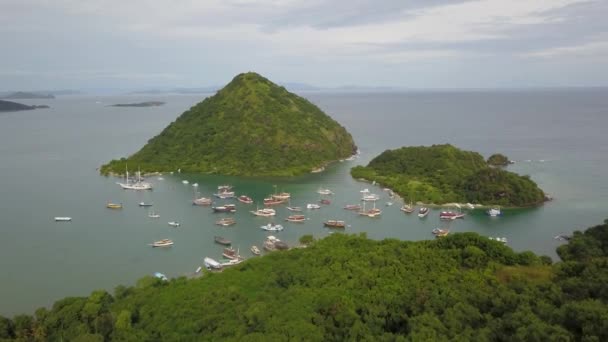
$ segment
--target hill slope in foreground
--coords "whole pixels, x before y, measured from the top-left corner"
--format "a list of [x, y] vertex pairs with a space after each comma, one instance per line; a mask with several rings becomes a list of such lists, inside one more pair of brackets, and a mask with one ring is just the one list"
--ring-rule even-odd
[[409, 201], [440, 204], [451, 203], [478, 203], [486, 205], [498, 205], [512, 207], [521, 207], [538, 205], [545, 201], [545, 193], [527, 176], [522, 176], [494, 167], [489, 166], [479, 153], [461, 150], [449, 144], [442, 145], [407, 147], [385, 151], [370, 161], [366, 167], [360, 166], [355, 167], [350, 171], [353, 177], [377, 182], [390, 188]]
[[308, 248], [295, 249], [252, 259], [221, 273], [207, 274], [197, 279], [180, 278], [164, 281], [150, 277], [142, 278], [135, 287], [117, 287], [112, 295], [104, 291], [95, 291], [87, 298], [67, 298], [56, 302], [50, 310], [40, 308], [33, 316], [19, 315], [10, 320], [0, 317], [0, 339], [94, 341], [113, 340], [152, 341], [192, 341], [196, 340], [269, 341], [299, 340], [318, 341], [366, 340], [373, 341], [577, 341], [608, 341], [608, 221], [604, 224], [574, 234], [568, 243], [559, 247], [558, 252], [563, 261], [553, 264], [548, 256], [539, 257], [531, 252], [517, 253], [505, 245], [474, 233], [461, 233], [431, 241], [408, 242], [391, 239], [375, 241], [359, 236], [336, 234], [312, 243]]
[[213, 96], [206, 99], [185, 112], [158, 135], [150, 140], [142, 149], [128, 158], [112, 161], [101, 168], [102, 174], [124, 172], [126, 162], [134, 167], [140, 166], [143, 172], [165, 172], [179, 169], [183, 172], [194, 172], [252, 176], [291, 176], [306, 173], [331, 161], [345, 158], [353, 154], [356, 149], [352, 137], [345, 129], [309, 101], [292, 93], [255, 73], [239, 74], [226, 86]]

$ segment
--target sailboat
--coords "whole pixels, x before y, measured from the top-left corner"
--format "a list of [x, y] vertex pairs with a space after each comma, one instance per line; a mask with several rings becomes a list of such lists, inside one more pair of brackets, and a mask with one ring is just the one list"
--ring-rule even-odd
[[149, 218], [158, 218], [161, 216], [153, 211], [150, 211], [148, 215]]
[[129, 190], [152, 190], [152, 184], [145, 182], [144, 183], [141, 179], [141, 171], [138, 170], [137, 175], [137, 181], [134, 183], [130, 183], [129, 174], [127, 166], [125, 166], [126, 170], [125, 177], [125, 183], [118, 183], [120, 182], [116, 183], [121, 186], [122, 189]]

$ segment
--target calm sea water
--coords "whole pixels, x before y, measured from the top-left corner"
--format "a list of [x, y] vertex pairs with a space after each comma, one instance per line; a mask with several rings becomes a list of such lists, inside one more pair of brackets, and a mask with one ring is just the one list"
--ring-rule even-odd
[[[452, 231], [474, 231], [484, 235], [508, 237], [510, 246], [519, 251], [528, 250], [556, 257], [554, 250], [560, 244], [552, 237], [602, 222], [608, 215], [608, 184], [603, 177], [608, 166], [608, 139], [604, 130], [608, 125], [608, 90], [586, 90], [487, 92], [421, 92], [382, 94], [303, 94], [349, 129], [362, 152], [359, 160], [336, 164], [323, 173], [292, 179], [250, 179], [180, 174], [166, 175], [164, 180], [150, 179], [156, 188], [149, 192], [122, 191], [115, 183], [117, 179], [99, 176], [97, 169], [103, 162], [134, 152], [189, 107], [201, 100], [203, 96], [136, 96], [102, 97], [84, 96], [25, 101], [29, 104], [49, 103], [51, 109], [0, 114], [0, 237], [4, 243], [0, 251], [2, 278], [0, 285], [0, 315], [30, 313], [65, 296], [86, 295], [96, 289], [111, 289], [120, 284], [133, 284], [138, 278], [159, 271], [173, 277], [192, 273], [206, 256], [220, 258], [222, 248], [213, 242], [213, 235], [227, 236], [246, 257], [252, 244], [260, 246], [267, 234], [258, 228], [268, 219], [254, 217], [248, 212], [257, 205], [238, 204], [237, 225], [222, 229], [213, 223], [224, 215], [210, 213], [212, 209], [192, 206], [193, 186], [181, 184], [183, 179], [198, 183], [202, 195], [210, 195], [220, 183], [233, 183], [237, 192], [248, 194], [258, 201], [276, 189], [292, 192], [292, 206], [319, 201], [318, 187], [327, 187], [336, 192], [330, 206], [306, 213], [310, 220], [303, 224], [284, 223], [286, 230], [274, 235], [293, 244], [301, 235], [311, 233], [320, 238], [330, 233], [321, 224], [326, 219], [345, 219], [349, 225], [347, 233], [366, 232], [370, 238], [432, 239], [431, 230], [440, 225], [436, 211], [424, 220], [400, 212], [400, 202], [385, 208], [388, 199], [381, 189], [355, 181], [349, 175], [350, 167], [367, 162], [383, 150], [402, 146], [448, 143], [487, 155], [500, 151], [517, 161], [509, 170], [530, 176], [556, 200], [539, 208], [505, 212], [503, 217], [492, 219], [479, 212], [453, 223]], [[375, 219], [359, 217], [340, 208], [345, 204], [358, 202], [361, 188], [368, 188], [384, 197], [377, 204], [385, 209], [382, 217]], [[114, 108], [109, 103], [166, 100], [166, 106], [147, 108]], [[153, 249], [146, 244], [162, 238], [173, 238], [175, 246], [169, 249]], [[137, 207], [140, 201], [152, 202], [161, 219], [148, 219], [146, 209]], [[122, 202], [125, 207], [121, 212], [105, 209], [106, 201]], [[72, 216], [71, 223], [53, 223], [54, 216]], [[276, 221], [282, 221], [289, 213], [279, 206]], [[169, 228], [167, 221], [181, 221], [181, 228]]]

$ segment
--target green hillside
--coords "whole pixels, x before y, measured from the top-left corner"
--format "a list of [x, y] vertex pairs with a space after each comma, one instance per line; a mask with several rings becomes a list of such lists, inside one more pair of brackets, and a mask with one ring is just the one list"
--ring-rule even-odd
[[430, 146], [404, 147], [394, 150], [387, 150], [376, 157], [366, 166], [358, 166], [352, 169], [351, 173], [353, 177], [375, 181], [394, 190], [408, 201], [421, 201], [427, 203], [441, 204], [455, 202], [464, 203], [466, 202], [519, 207], [536, 205], [542, 203], [545, 198], [544, 193], [528, 176], [522, 176], [497, 168], [491, 168], [479, 153], [461, 150], [451, 145], [447, 144]]
[[114, 160], [100, 168], [103, 174], [124, 172], [126, 162], [133, 167], [140, 167], [143, 172], [182, 170], [188, 172], [213, 173], [231, 175], [262, 176], [291, 176], [306, 173], [329, 162], [351, 156], [356, 149], [352, 137], [344, 128], [309, 101], [290, 92], [255, 73], [245, 73], [237, 76], [215, 95], [204, 100], [185, 112], [159, 134], [150, 140], [142, 149], [126, 159]]
[[95, 291], [88, 297], [71, 297], [58, 301], [49, 309], [39, 308], [33, 316], [19, 315], [11, 319], [0, 317], [0, 339], [28, 341], [314, 341], [608, 341], [608, 224], [608, 219], [604, 224], [574, 234], [569, 243], [557, 248], [562, 261], [553, 265], [548, 257], [539, 257], [531, 252], [517, 253], [500, 243], [474, 233], [462, 233], [435, 240], [412, 242], [393, 240], [373, 241], [362, 236], [334, 234], [306, 248], [274, 253], [260, 258], [255, 258], [218, 274], [205, 273], [202, 278], [190, 280], [179, 278], [166, 282], [150, 277], [143, 278], [133, 287], [118, 286], [112, 295], [104, 291]]

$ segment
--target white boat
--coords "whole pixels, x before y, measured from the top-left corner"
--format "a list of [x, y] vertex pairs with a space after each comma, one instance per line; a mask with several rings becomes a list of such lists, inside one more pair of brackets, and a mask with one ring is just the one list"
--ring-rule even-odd
[[374, 194], [367, 194], [369, 195], [365, 195], [362, 197], [362, 201], [376, 201], [380, 199], [380, 197], [378, 195]]
[[301, 207], [295, 207], [287, 206], [286, 209], [290, 211], [299, 212], [303, 211]]
[[386, 202], [386, 206], [392, 206], [393, 204], [393, 202], [389, 201], [390, 202]]
[[145, 182], [142, 181], [141, 177], [141, 173], [139, 170], [137, 173], [137, 181], [134, 183], [130, 183], [128, 170], [126, 167], [125, 179], [125, 183], [116, 183], [122, 188], [126, 190], [152, 190], [152, 184]]
[[154, 204], [142, 202], [139, 202], [139, 206], [142, 207], [150, 207]]
[[283, 226], [279, 224], [275, 224], [269, 223], [269, 224], [261, 226], [260, 228], [263, 230], [270, 231], [280, 231], [284, 230], [284, 228]]
[[312, 204], [310, 203], [308, 204], [307, 205], [307, 209], [320, 209], [321, 207], [320, 205], [312, 203]]
[[486, 212], [489, 216], [494, 217], [501, 216], [502, 214], [500, 208], [491, 208]]
[[151, 218], [158, 218], [161, 216], [153, 211], [151, 211], [148, 213], [148, 217]]
[[149, 245], [153, 247], [169, 247], [173, 245], [174, 244], [172, 240], [168, 239], [161, 239], [163, 240], [156, 241]]
[[199, 186], [198, 183], [193, 183], [192, 186], [194, 187], [198, 187]]
[[318, 193], [322, 195], [333, 195], [334, 193], [329, 189], [323, 189], [321, 188], [317, 190], [317, 194]]
[[182, 183], [185, 184], [189, 184], [189, 181], [187, 180], [182, 180]]
[[222, 265], [217, 261], [211, 258], [207, 257], [205, 257], [204, 260], [204, 264], [207, 269], [221, 269], [222, 267]]
[[168, 222], [168, 225], [174, 227], [179, 227], [180, 225], [180, 223], [175, 221], [172, 221]]
[[419, 218], [423, 218], [427, 216], [430, 211], [429, 208], [425, 207], [421, 207], [420, 209], [419, 207], [418, 216]]
[[245, 260], [241, 258], [237, 258], [239, 259], [232, 259], [227, 261], [220, 264], [223, 267], [227, 267], [237, 265], [243, 262]]
[[54, 220], [58, 222], [67, 222], [72, 221], [72, 218], [70, 217], [55, 217]]
[[369, 189], [365, 188], [365, 189], [360, 190], [360, 193], [366, 194], [370, 192]]
[[264, 209], [259, 209], [255, 211], [251, 211], [251, 213], [257, 216], [268, 217], [274, 216], [276, 215], [276, 211], [274, 209], [268, 208], [262, 208]]

